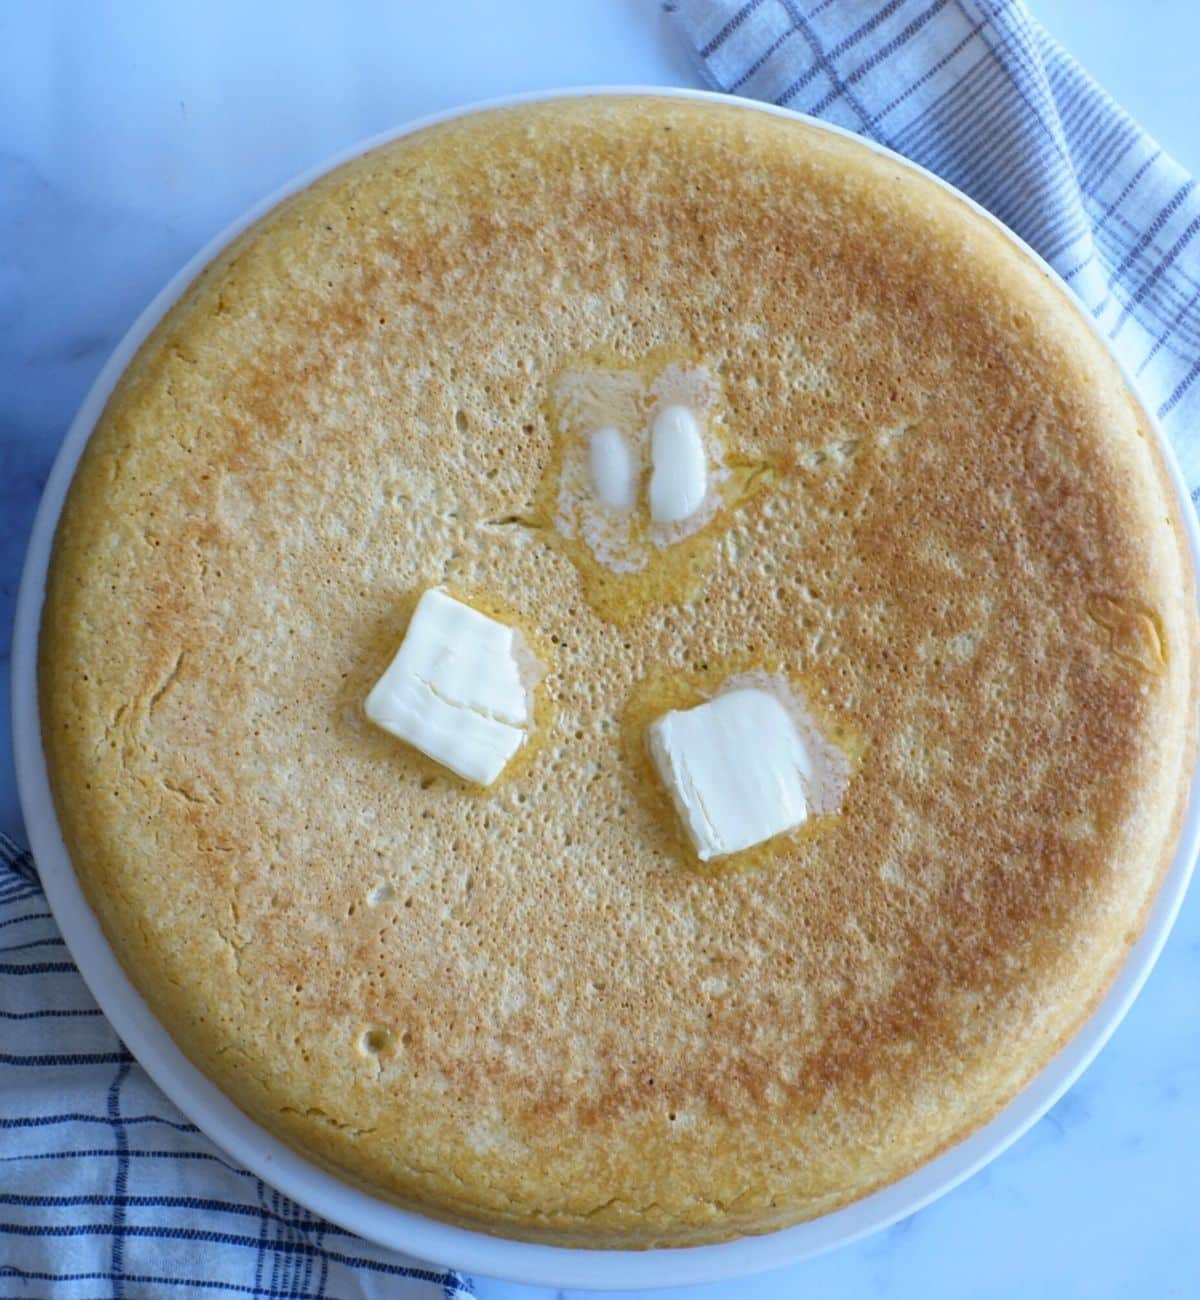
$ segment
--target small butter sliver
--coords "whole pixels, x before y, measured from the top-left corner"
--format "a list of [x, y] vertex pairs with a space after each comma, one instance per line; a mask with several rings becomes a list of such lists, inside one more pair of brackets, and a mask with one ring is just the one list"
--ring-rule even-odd
[[527, 737], [532, 720], [532, 693], [540, 670], [519, 632], [457, 600], [438, 587], [422, 594], [399, 650], [364, 702], [369, 720], [466, 779], [486, 787], [494, 782]]
[[829, 795], [839, 776], [821, 769], [829, 764], [832, 747], [817, 737], [806, 738], [793, 702], [784, 692], [753, 685], [736, 686], [693, 708], [668, 712], [652, 724], [647, 735], [650, 754], [699, 859], [705, 861], [744, 850], [802, 825], [811, 813], [831, 810]]
[[636, 501], [637, 473], [633, 456], [624, 435], [614, 427], [604, 427], [591, 434], [589, 441], [589, 468], [596, 496], [603, 505], [611, 509], [625, 511], [632, 509]]
[[660, 410], [653, 422], [651, 437], [652, 470], [649, 487], [651, 518], [655, 524], [673, 524], [688, 519], [704, 504], [708, 490], [708, 469], [706, 448], [700, 424], [692, 410], [685, 405], [671, 404]]

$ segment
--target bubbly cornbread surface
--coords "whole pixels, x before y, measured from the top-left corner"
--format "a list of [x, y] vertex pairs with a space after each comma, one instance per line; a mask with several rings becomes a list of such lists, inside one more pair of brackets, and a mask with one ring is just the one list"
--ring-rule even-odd
[[[83, 456], [57, 534], [41, 637], [41, 718], [60, 819], [81, 882], [129, 976], [185, 1052], [253, 1117], [323, 1165], [400, 1204], [497, 1233], [594, 1247], [697, 1243], [768, 1230], [829, 1211], [904, 1175], [993, 1116], [1076, 1030], [1118, 970], [1172, 852], [1193, 754], [1195, 605], [1180, 524], [1155, 444], [1120, 376], [1059, 286], [961, 201], [893, 160], [803, 124], [729, 105], [624, 95], [492, 111], [425, 129], [342, 167], [267, 215], [200, 276], [147, 342], [117, 388]], [[636, 371], [668, 364], [701, 366], [715, 381], [726, 480], [713, 518], [633, 574], [605, 569], [554, 520], [564, 438], [556, 385], [586, 367]], [[754, 671], [793, 681], [852, 766], [841, 811], [710, 867], [698, 865], [644, 747], [648, 723]], [[420, 592], [436, 585], [521, 632], [544, 669], [531, 735], [492, 788], [478, 790], [364, 720], [361, 703], [395, 652]]]

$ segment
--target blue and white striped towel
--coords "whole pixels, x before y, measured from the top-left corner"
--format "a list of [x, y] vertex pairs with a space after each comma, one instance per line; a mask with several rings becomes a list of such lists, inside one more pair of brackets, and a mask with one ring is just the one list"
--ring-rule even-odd
[[[679, 0], [666, 6], [712, 85], [819, 115], [889, 145], [946, 177], [1005, 220], [1059, 270], [1112, 341], [1161, 417], [1194, 491], [1200, 484], [1200, 439], [1191, 432], [1200, 414], [1200, 200], [1190, 179], [1038, 27], [1019, 0]], [[273, 1297], [368, 1297], [471, 1292], [456, 1275], [423, 1273], [316, 1219], [226, 1160], [156, 1091], [107, 1026], [69, 962], [42, 900], [29, 859], [0, 837], [0, 1250], [0, 1279], [12, 1296], [54, 1298], [249, 1295]]]
[[380, 1249], [314, 1216], [227, 1159], [167, 1101], [117, 1039], [70, 961], [41, 892], [30, 857], [0, 833], [0, 1298], [161, 1300], [165, 1297], [326, 1297], [332, 1300], [454, 1300], [474, 1294], [471, 1285], [456, 1274], [427, 1268]]

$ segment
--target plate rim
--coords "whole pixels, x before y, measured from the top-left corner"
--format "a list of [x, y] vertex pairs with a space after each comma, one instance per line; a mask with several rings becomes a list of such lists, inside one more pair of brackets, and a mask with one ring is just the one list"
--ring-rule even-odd
[[852, 131], [786, 108], [715, 91], [671, 86], [609, 84], [542, 90], [490, 98], [419, 117], [352, 145], [281, 185], [204, 244], [151, 300], [111, 354], [93, 382], [65, 436], [38, 504], [23, 566], [15, 611], [11, 667], [12, 723], [16, 783], [26, 831], [51, 910], [83, 979], [120, 1037], [163, 1093], [225, 1153], [308, 1209], [377, 1244], [441, 1266], [524, 1284], [588, 1290], [624, 1290], [712, 1283], [783, 1267], [866, 1237], [918, 1211], [959, 1185], [1023, 1136], [1077, 1080], [1118, 1027], [1154, 967], [1182, 905], [1200, 846], [1200, 765], [1195, 763], [1174, 857], [1160, 881], [1140, 933], [1107, 992], [1077, 1032], [1016, 1097], [986, 1124], [903, 1179], [830, 1214], [774, 1232], [721, 1243], [635, 1251], [565, 1247], [525, 1242], [441, 1222], [383, 1201], [318, 1167], [251, 1120], [185, 1057], [127, 978], [81, 891], [54, 810], [42, 744], [37, 683], [37, 646], [51, 546], [65, 497], [84, 447], [118, 380], [147, 336], [196, 277], [231, 241], [287, 198], [347, 161], [428, 127], [490, 110], [561, 99], [646, 96], [713, 102], [804, 123], [867, 148], [936, 183], [999, 230], [1061, 288], [1116, 365], [1156, 439], [1178, 504], [1193, 576], [1200, 574], [1200, 529], [1177, 457], [1123, 362], [1053, 267], [997, 218], [930, 170]]

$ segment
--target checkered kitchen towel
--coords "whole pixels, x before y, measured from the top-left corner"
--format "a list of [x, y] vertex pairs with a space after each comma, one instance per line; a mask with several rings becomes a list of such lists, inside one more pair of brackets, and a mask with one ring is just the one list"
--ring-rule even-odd
[[[1193, 489], [1200, 485], [1200, 440], [1191, 434], [1200, 414], [1200, 201], [1191, 180], [1044, 34], [1018, 0], [677, 0], [666, 5], [708, 80], [720, 88], [814, 113], [889, 145], [944, 176], [1000, 216], [1058, 268], [1124, 358], [1172, 437]], [[27, 857], [0, 836], [0, 1297], [323, 1296], [343, 1298], [470, 1293], [455, 1275], [422, 1272], [314, 1218], [223, 1158], [152, 1086], [105, 1023], [63, 951]]]
[[[1036, 23], [1020, 0], [670, 0], [665, 5], [708, 81], [717, 88], [817, 115], [907, 155], [969, 194], [1024, 238], [1061, 274], [1108, 337], [1171, 437], [1195, 501], [1200, 493], [1200, 203], [1195, 180], [1157, 146]], [[1080, 9], [1101, 23], [1103, 4], [1081, 4]]]
[[324, 1297], [337, 1300], [454, 1300], [474, 1294], [471, 1285], [456, 1274], [430, 1269], [376, 1248], [304, 1210], [222, 1155], [165, 1099], [117, 1039], [70, 961], [43, 898], [30, 857], [0, 833], [0, 1296], [57, 1300], [161, 1300], [165, 1297]]

